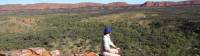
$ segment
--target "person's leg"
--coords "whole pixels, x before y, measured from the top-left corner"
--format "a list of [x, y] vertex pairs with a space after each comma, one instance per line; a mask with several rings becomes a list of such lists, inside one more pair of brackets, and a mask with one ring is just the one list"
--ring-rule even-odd
[[111, 49], [110, 52], [115, 54], [119, 54], [119, 50], [117, 49]]
[[106, 52], [105, 53], [104, 51], [103, 56], [121, 56], [118, 54], [110, 53]]

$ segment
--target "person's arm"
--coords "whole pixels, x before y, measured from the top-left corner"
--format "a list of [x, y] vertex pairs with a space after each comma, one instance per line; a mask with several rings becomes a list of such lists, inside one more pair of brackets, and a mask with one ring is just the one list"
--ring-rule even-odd
[[117, 47], [111, 40], [109, 37], [109, 44], [116, 49]]
[[[114, 52], [116, 53], [119, 53], [120, 49], [121, 48], [119, 48], [112, 42], [110, 38], [109, 37], [109, 42], [111, 46], [115, 49], [116, 49], [118, 50]], [[114, 50], [110, 50], [108, 51], [112, 53], [113, 51]]]
[[121, 48], [119, 48], [115, 45], [114, 44], [110, 39], [110, 44], [113, 48], [119, 50], [115, 53], [119, 53], [120, 49]]

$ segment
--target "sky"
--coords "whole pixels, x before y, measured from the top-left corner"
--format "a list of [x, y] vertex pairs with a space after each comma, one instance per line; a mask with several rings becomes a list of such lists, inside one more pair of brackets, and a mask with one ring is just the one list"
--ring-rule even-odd
[[174, 2], [180, 1], [184, 1], [182, 0], [2, 0], [1, 2], [0, 0], [0, 4], [28, 4], [41, 3], [74, 3], [87, 2], [103, 3], [117, 2], [126, 2], [132, 4], [141, 4], [145, 2], [146, 1], [176, 1]]

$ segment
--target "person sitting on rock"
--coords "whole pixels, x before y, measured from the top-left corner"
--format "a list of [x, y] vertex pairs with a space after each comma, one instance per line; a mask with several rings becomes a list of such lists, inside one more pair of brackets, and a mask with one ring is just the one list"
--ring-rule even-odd
[[[120, 48], [116, 47], [111, 40], [110, 37], [112, 30], [112, 28], [110, 27], [106, 27], [104, 30], [104, 35], [102, 40], [101, 51], [101, 55], [104, 56], [120, 56], [119, 53]], [[114, 48], [111, 48], [112, 47]]]

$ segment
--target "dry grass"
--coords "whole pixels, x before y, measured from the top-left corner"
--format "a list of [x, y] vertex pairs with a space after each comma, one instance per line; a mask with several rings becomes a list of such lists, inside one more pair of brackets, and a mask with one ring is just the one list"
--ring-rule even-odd
[[1, 22], [0, 25], [1, 26], [0, 30], [0, 34], [7, 33], [12, 33], [27, 32], [29, 30], [36, 30], [37, 26], [36, 28], [38, 22], [40, 21], [39, 18], [35, 17], [21, 17], [12, 16], [8, 17], [3, 17], [1, 18], [5, 20], [0, 21]]

